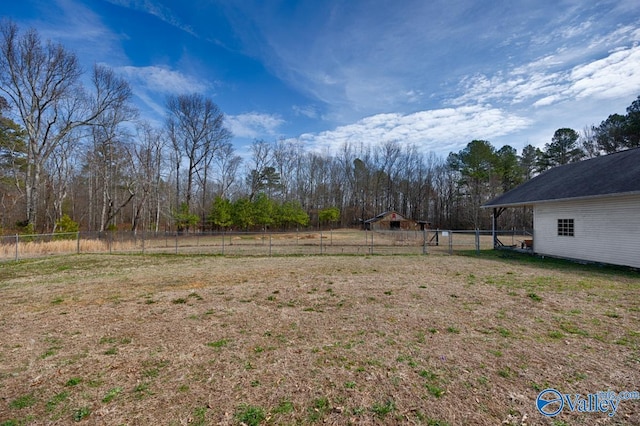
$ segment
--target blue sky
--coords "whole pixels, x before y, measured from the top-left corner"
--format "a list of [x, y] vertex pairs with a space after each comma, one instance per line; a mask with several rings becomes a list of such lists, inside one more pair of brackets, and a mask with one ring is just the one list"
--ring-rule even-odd
[[559, 127], [570, 127], [580, 132], [587, 126], [597, 125], [611, 113], [622, 113], [640, 94], [640, 7], [636, 0], [598, 1], [566, 0], [388, 0], [231, 1], [201, 0], [7, 0], [0, 2], [0, 14], [13, 20], [23, 29], [34, 26], [43, 38], [57, 41], [76, 52], [87, 70], [95, 63], [107, 64], [130, 80], [142, 117], [161, 126], [167, 95], [197, 91], [211, 98], [223, 111], [239, 152], [254, 139], [298, 138], [310, 149], [332, 152], [345, 142], [367, 145], [394, 139], [443, 156], [460, 150], [473, 139], [488, 139], [496, 148], [508, 144], [520, 150], [526, 143], [542, 147]]

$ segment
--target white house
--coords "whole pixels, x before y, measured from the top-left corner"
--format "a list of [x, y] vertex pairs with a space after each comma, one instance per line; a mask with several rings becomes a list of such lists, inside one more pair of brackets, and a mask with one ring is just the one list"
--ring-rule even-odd
[[[608, 155], [552, 168], [482, 206], [493, 209], [494, 228], [497, 228], [497, 219], [506, 208], [528, 206], [533, 206], [533, 250], [536, 254], [640, 268], [640, 147]], [[494, 247], [499, 245], [498, 239], [494, 238]]]

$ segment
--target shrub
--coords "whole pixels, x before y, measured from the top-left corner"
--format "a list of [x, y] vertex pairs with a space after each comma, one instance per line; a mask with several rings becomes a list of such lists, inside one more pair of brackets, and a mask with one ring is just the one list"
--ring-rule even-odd
[[56, 221], [56, 229], [55, 233], [60, 235], [56, 235], [56, 240], [65, 239], [73, 239], [77, 236], [73, 234], [79, 232], [79, 224], [71, 219], [72, 218], [65, 213], [61, 218]]

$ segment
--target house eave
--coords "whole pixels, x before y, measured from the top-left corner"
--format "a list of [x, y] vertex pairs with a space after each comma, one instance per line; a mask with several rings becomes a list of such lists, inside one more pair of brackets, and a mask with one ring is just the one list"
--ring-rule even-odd
[[481, 206], [481, 208], [487, 209], [492, 208], [504, 208], [521, 207], [532, 206], [540, 204], [546, 204], [573, 201], [578, 201], [598, 199], [619, 197], [640, 195], [640, 191], [630, 191], [632, 192], [627, 192], [603, 194], [594, 195], [578, 197], [570, 197], [554, 199], [534, 200], [528, 200], [520, 202], [512, 203], [490, 204]]

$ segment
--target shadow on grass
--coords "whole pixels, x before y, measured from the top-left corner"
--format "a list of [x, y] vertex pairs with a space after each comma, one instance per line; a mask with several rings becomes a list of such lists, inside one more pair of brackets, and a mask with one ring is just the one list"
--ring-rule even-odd
[[629, 267], [565, 259], [551, 257], [506, 250], [491, 250], [482, 250], [478, 252], [474, 250], [457, 251], [456, 255], [492, 260], [498, 261], [511, 264], [525, 265], [554, 270], [589, 273], [598, 273], [607, 275], [624, 276], [631, 278], [640, 278], [640, 270]]

